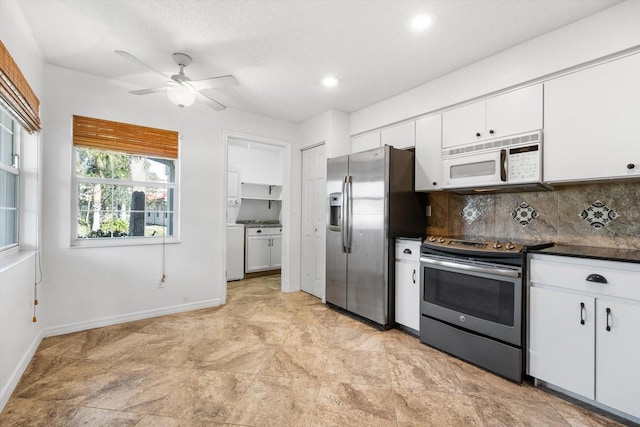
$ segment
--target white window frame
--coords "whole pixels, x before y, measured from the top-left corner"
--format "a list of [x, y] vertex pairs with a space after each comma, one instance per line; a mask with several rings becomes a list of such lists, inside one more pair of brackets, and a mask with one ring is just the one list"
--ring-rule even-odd
[[[146, 181], [137, 181], [117, 179], [106, 179], [86, 177], [78, 177], [76, 172], [77, 152], [77, 147], [73, 146], [72, 152], [71, 207], [71, 247], [100, 247], [148, 245], [180, 242], [180, 217], [179, 213], [180, 209], [180, 163], [179, 158], [173, 159], [175, 167], [175, 179], [173, 183]], [[140, 187], [153, 187], [165, 189], [173, 189], [173, 236], [147, 236], [125, 237], [89, 238], [78, 238], [78, 187], [78, 183], [97, 183], [101, 184]], [[146, 222], [148, 212], [145, 208], [144, 218]], [[118, 152], [129, 155], [137, 155], [124, 152]], [[114, 152], [110, 150], [100, 150]]]
[[21, 181], [20, 166], [20, 141], [21, 127], [18, 121], [5, 109], [0, 107], [2, 113], [6, 115], [12, 120], [13, 130], [8, 129], [0, 122], [0, 126], [8, 131], [12, 134], [13, 150], [14, 159], [12, 165], [0, 162], [0, 169], [16, 176], [17, 185], [15, 190], [16, 210], [16, 241], [13, 243], [3, 247], [0, 247], [0, 253], [4, 254], [16, 251], [18, 250], [20, 243], [20, 238], [21, 212], [20, 207], [21, 203], [20, 196]]

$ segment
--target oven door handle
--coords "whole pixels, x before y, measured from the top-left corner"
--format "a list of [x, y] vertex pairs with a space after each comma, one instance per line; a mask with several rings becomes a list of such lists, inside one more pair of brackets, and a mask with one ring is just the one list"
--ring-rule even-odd
[[521, 272], [516, 270], [499, 268], [497, 267], [486, 267], [475, 265], [466, 264], [449, 261], [436, 260], [430, 258], [420, 257], [420, 262], [435, 265], [459, 269], [471, 272], [476, 272], [516, 278], [521, 278]]

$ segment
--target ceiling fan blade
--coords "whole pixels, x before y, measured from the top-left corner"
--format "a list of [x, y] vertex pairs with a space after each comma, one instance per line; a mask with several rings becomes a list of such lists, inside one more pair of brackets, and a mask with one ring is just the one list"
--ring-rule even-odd
[[201, 93], [197, 92], [196, 91], [196, 96], [197, 100], [205, 104], [211, 108], [217, 111], [221, 111], [227, 108], [226, 107], [226, 106], [216, 101]]
[[113, 51], [120, 56], [147, 69], [153, 72], [162, 76], [166, 79], [170, 79], [171, 78], [158, 70], [145, 63], [139, 59], [129, 53], [125, 51], [118, 50]]
[[234, 76], [230, 75], [221, 76], [215, 77], [199, 80], [188, 82], [191, 84], [199, 91], [205, 89], [212, 89], [228, 87], [238, 85], [238, 82]]
[[166, 91], [170, 88], [166, 87], [154, 88], [145, 89], [130, 91], [129, 93], [137, 95], [144, 95], [159, 92]]

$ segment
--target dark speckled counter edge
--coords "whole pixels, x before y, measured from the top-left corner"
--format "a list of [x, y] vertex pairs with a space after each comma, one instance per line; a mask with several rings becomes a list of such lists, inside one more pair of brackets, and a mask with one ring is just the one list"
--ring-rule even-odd
[[612, 261], [628, 262], [633, 263], [640, 263], [640, 250], [628, 249], [622, 249], [602, 247], [579, 246], [571, 245], [555, 245], [555, 246], [543, 249], [529, 251], [530, 254], [545, 254], [592, 259]]

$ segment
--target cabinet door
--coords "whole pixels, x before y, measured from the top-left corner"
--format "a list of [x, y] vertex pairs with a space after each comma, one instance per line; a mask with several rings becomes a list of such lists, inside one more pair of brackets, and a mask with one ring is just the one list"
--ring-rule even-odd
[[[555, 182], [621, 177], [640, 177], [640, 87], [640, 53], [552, 80], [545, 83], [544, 116], [544, 181]], [[626, 167], [633, 164], [632, 170]]]
[[281, 268], [282, 250], [282, 236], [271, 236], [270, 259], [270, 269], [277, 269]]
[[441, 188], [442, 161], [441, 157], [442, 135], [442, 115], [439, 114], [423, 118], [416, 121], [415, 176], [415, 191], [421, 191], [436, 190]]
[[227, 190], [227, 197], [235, 199], [241, 197], [240, 188], [240, 175], [238, 171], [228, 171]]
[[406, 326], [416, 331], [419, 331], [420, 315], [420, 291], [419, 278], [420, 264], [416, 262], [396, 261], [395, 266], [395, 319], [396, 323]]
[[486, 118], [486, 101], [483, 100], [444, 112], [442, 115], [442, 147], [447, 148], [459, 145], [471, 143], [487, 138], [485, 134]]
[[543, 88], [542, 84], [538, 84], [513, 91], [487, 99], [486, 106], [486, 131], [485, 136], [488, 138], [497, 138], [512, 135], [529, 131], [538, 130], [543, 128]]
[[381, 146], [388, 145], [398, 149], [410, 148], [415, 146], [415, 122], [411, 121], [381, 130]]
[[370, 133], [354, 137], [352, 139], [351, 153], [355, 153], [375, 148], [379, 148], [381, 140], [380, 132], [373, 132]]
[[[597, 310], [596, 341], [596, 400], [601, 403], [640, 418], [640, 370], [637, 365], [640, 360], [640, 306], [629, 304], [598, 299], [596, 302]], [[605, 329], [608, 324], [611, 330]]]
[[250, 272], [261, 271], [270, 269], [270, 247], [269, 245], [271, 236], [247, 236], [246, 253], [246, 273]]
[[594, 400], [595, 379], [594, 368], [594, 330], [595, 298], [559, 291], [535, 287], [530, 287], [529, 338], [529, 375]]

